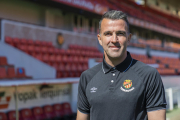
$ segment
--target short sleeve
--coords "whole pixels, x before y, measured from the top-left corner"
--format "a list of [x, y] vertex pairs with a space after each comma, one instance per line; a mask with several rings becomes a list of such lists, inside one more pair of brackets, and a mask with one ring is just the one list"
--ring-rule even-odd
[[86, 90], [87, 82], [84, 74], [82, 74], [79, 81], [78, 92], [78, 98], [77, 107], [79, 111], [83, 113], [88, 114], [90, 113], [90, 106], [88, 100], [87, 101]]
[[154, 111], [162, 109], [166, 109], [166, 104], [165, 93], [164, 88], [161, 77], [160, 76], [157, 70], [156, 69], [152, 71], [154, 72], [151, 72], [148, 78], [147, 84], [146, 87], [146, 106], [147, 112]]

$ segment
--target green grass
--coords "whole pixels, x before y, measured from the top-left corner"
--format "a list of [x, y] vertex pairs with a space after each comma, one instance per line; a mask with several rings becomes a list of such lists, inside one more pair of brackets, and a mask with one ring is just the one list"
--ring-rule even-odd
[[179, 109], [176, 105], [172, 111], [168, 111], [167, 109], [166, 114], [166, 118], [169, 118], [169, 120], [180, 120], [180, 107]]

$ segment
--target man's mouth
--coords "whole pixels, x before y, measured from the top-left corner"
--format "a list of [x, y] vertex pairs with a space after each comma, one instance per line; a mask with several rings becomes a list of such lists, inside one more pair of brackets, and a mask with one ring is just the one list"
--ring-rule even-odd
[[115, 50], [120, 49], [120, 46], [111, 46], [108, 48]]

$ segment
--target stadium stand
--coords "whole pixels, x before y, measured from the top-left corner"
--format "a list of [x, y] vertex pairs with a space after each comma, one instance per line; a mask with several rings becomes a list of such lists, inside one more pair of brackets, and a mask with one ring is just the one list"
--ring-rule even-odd
[[0, 115], [0, 120], [8, 120], [6, 114], [1, 112]]
[[[35, 42], [31, 41], [31, 47], [38, 47], [37, 51], [33, 51], [35, 49], [31, 48], [32, 50], [33, 52], [28, 51], [26, 48], [29, 48], [23, 44], [21, 44], [22, 42], [17, 43], [21, 47], [17, 47], [17, 48], [30, 55], [49, 65], [54, 67], [57, 71], [57, 78], [70, 77], [79, 77], [82, 72], [87, 69], [88, 69], [88, 59], [91, 58], [101, 58], [104, 56], [95, 47], [91, 47], [75, 45], [70, 44], [68, 49], [67, 50], [55, 48], [52, 44], [53, 43], [42, 41], [44, 42], [38, 41], [39, 42], [33, 41]], [[160, 72], [161, 75], [176, 75], [180, 74], [179, 68], [177, 67], [173, 68], [171, 63], [168, 62], [172, 61], [179, 65], [180, 61], [177, 59], [166, 58], [153, 56], [153, 58], [148, 58], [147, 56], [143, 55], [135, 55], [134, 53], [133, 58], [134, 58], [143, 62], [147, 64], [157, 64], [157, 61], [161, 62], [157, 65], [161, 66], [161, 67], [156, 69]], [[145, 43], [142, 39], [139, 41], [144, 44], [142, 44], [139, 46], [145, 48], [146, 45], [151, 45], [151, 47], [155, 46], [152, 44], [156, 43], [157, 49], [158, 50], [160, 50], [160, 41], [154, 40], [150, 40], [146, 42]], [[164, 65], [166, 64], [172, 67], [166, 68], [162, 66], [166, 66]], [[5, 37], [9, 40], [11, 38], [9, 37]], [[21, 76], [25, 78], [24, 74]], [[21, 48], [22, 45], [24, 49]], [[9, 44], [7, 41], [5, 42]]]
[[56, 118], [56, 114], [54, 113], [53, 108], [51, 105], [47, 105], [43, 107], [45, 117], [47, 118], [45, 119], [55, 119]]
[[25, 79], [23, 78], [28, 79], [32, 79], [32, 77], [30, 76], [26, 76], [25, 71], [25, 69], [23, 68], [17, 68], [16, 72], [15, 69], [14, 65], [8, 64], [7, 59], [6, 57], [2, 56], [0, 56], [0, 79]]
[[34, 120], [34, 117], [32, 113], [31, 109], [24, 109], [20, 111], [20, 119], [23, 120]]
[[[102, 53], [98, 51], [98, 49], [94, 47], [83, 46], [75, 45], [69, 45], [69, 49], [65, 50], [63, 49], [59, 49], [54, 47], [51, 42], [39, 41], [34, 41], [34, 43], [31, 39], [31, 45], [26, 45], [26, 44], [28, 40], [15, 38], [6, 37], [5, 39], [6, 43], [7, 43], [17, 48], [30, 55], [47, 64], [56, 68], [57, 72], [57, 78], [68, 77], [79, 77], [82, 72], [83, 71], [87, 69], [88, 69], [88, 59], [91, 58], [102, 58]], [[22, 69], [17, 69], [17, 77], [21, 77], [28, 78], [28, 76], [25, 76], [25, 71], [22, 67]], [[11, 39], [12, 44], [8, 41]], [[23, 40], [23, 42], [19, 42], [22, 40]], [[18, 42], [16, 41], [19, 40]], [[15, 43], [14, 41], [15, 39]]]
[[169, 43], [165, 43], [166, 46], [164, 47], [161, 46], [161, 41], [159, 40], [144, 40], [140, 39], [139, 38], [138, 43], [132, 43], [131, 41], [130, 46], [140, 48], [147, 48], [145, 47], [150, 46], [151, 49], [155, 50], [164, 51], [178, 53], [180, 50], [180, 48], [176, 47], [173, 46], [168, 44]]
[[45, 114], [44, 116], [43, 109], [40, 107], [34, 107], [32, 110], [33, 115], [35, 119], [36, 120], [44, 120], [45, 118]]
[[16, 120], [16, 112], [14, 111], [10, 111], [7, 113], [8, 119], [9, 120]]
[[55, 112], [57, 120], [58, 119], [63, 119], [64, 115], [64, 111], [61, 104], [54, 104], [53, 107], [54, 112]]
[[[69, 103], [65, 102], [66, 103], [58, 104], [50, 105], [46, 105], [42, 107], [35, 107], [31, 109], [29, 108], [21, 109], [19, 113], [19, 120], [75, 120], [76, 118], [76, 113], [73, 113], [71, 109], [71, 107]], [[16, 120], [15, 114], [17, 113], [14, 111], [10, 111], [6, 113], [2, 112], [0, 112], [0, 120]]]

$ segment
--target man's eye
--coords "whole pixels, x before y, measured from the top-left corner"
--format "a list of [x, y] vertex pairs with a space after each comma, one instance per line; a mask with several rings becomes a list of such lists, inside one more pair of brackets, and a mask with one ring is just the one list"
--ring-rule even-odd
[[124, 33], [117, 33], [117, 35], [124, 35]]
[[111, 35], [111, 33], [106, 33], [106, 35]]

